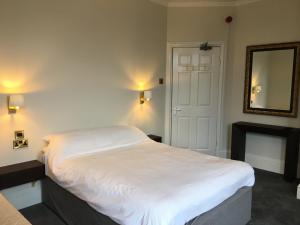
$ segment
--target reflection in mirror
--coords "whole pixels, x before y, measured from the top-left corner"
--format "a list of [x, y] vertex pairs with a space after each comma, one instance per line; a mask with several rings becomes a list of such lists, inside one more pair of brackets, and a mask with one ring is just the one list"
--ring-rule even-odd
[[283, 43], [262, 45], [248, 46], [247, 48], [246, 61], [246, 70], [244, 96], [244, 107], [243, 112], [248, 113], [268, 115], [292, 117], [297, 117], [298, 113], [298, 98], [299, 90], [300, 68], [300, 42], [293, 42], [291, 43]]
[[282, 49], [284, 50], [262, 51], [253, 52], [251, 82], [251, 95], [250, 108], [264, 108], [282, 110], [289, 110], [291, 102], [292, 82], [293, 75], [294, 49]]

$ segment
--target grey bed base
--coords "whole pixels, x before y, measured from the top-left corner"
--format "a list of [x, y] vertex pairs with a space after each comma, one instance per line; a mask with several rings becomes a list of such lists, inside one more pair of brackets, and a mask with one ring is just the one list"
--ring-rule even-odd
[[[98, 212], [92, 208], [85, 202], [61, 187], [49, 178], [47, 178], [42, 181], [42, 186], [43, 202], [59, 216], [63, 219], [66, 224], [71, 225], [119, 225], [108, 217]], [[197, 217], [184, 225], [245, 225], [250, 221], [251, 217], [252, 192], [252, 188], [246, 187], [241, 189], [234, 195], [213, 209]]]

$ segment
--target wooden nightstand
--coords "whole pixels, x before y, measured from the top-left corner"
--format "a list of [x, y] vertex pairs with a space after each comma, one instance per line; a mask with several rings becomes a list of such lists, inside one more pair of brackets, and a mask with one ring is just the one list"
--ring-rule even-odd
[[154, 141], [161, 143], [162, 141], [162, 137], [150, 134], [150, 135], [147, 136]]
[[35, 161], [30, 161], [22, 163], [10, 165], [8, 166], [0, 167], [0, 190], [12, 187], [39, 180], [44, 178], [45, 176], [45, 165], [37, 160], [33, 160]]
[[8, 201], [6, 198], [4, 198], [0, 193], [0, 224], [5, 225], [13, 225], [11, 224], [20, 225], [31, 225], [31, 223], [26, 220]]

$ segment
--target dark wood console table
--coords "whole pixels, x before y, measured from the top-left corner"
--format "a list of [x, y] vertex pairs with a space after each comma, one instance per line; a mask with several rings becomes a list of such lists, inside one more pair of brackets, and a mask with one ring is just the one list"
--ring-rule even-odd
[[286, 153], [285, 160], [284, 179], [290, 182], [294, 181], [297, 177], [298, 162], [299, 150], [299, 139], [300, 129], [296, 128], [278, 126], [261, 124], [256, 123], [242, 122], [239, 122], [232, 124], [232, 133], [231, 154], [231, 158], [235, 160], [245, 161], [245, 155], [246, 133], [249, 132], [258, 133], [276, 136], [285, 137], [287, 141], [286, 142]]

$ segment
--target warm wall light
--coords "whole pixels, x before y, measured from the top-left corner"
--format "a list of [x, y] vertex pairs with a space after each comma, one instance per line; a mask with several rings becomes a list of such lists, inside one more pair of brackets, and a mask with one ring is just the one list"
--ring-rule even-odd
[[262, 90], [262, 86], [258, 85], [254, 86], [252, 88], [252, 94], [259, 94]]
[[17, 112], [20, 108], [24, 106], [24, 96], [22, 95], [10, 95], [7, 100], [8, 104], [8, 110], [9, 114], [13, 114]]
[[145, 101], [150, 101], [152, 98], [152, 91], [148, 90], [149, 91], [141, 91], [140, 94], [140, 104], [144, 104]]

